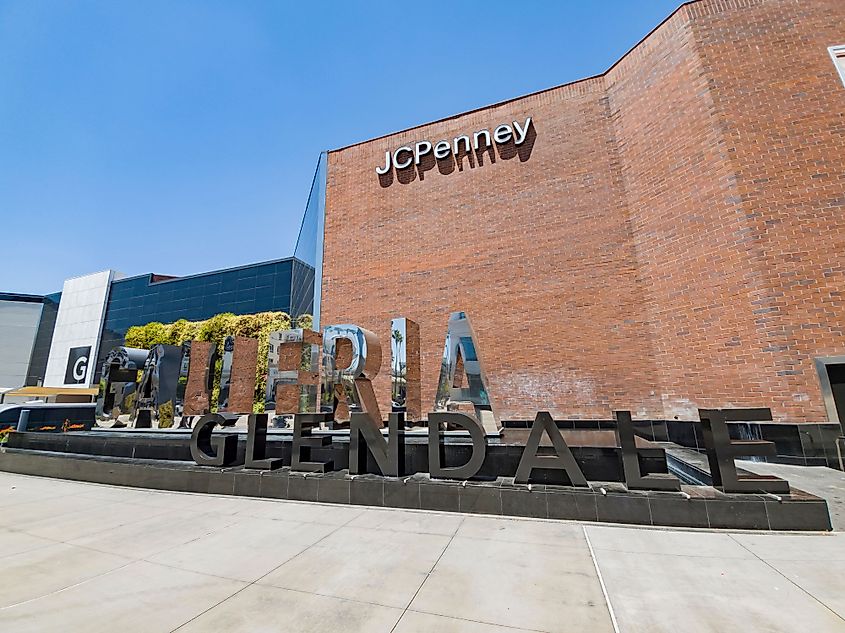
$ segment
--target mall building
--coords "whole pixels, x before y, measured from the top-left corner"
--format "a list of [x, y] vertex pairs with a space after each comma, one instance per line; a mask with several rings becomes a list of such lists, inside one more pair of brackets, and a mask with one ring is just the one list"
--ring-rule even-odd
[[[31, 339], [28, 364], [5, 355], [2, 376], [8, 384], [12, 363], [20, 384], [88, 387], [97, 381], [97, 362], [74, 372], [74, 349], [101, 360], [131, 324], [271, 310], [313, 313], [318, 324], [354, 323], [390, 341], [391, 319], [404, 316], [419, 325], [423, 410], [434, 402], [449, 313], [462, 310], [469, 317], [494, 407], [503, 421], [522, 421], [545, 409], [559, 420], [610, 420], [613, 410], [629, 410], [639, 420], [698, 420], [698, 408], [770, 407], [776, 423], [833, 425], [845, 417], [845, 2], [840, 0], [700, 0], [683, 4], [605, 73], [324, 153], [319, 161], [293, 258], [178, 279], [149, 275], [122, 279], [111, 270], [66, 282], [60, 297], [0, 296], [0, 316], [11, 306]], [[385, 364], [373, 383], [383, 411], [390, 411], [390, 376]], [[16, 358], [27, 356], [21, 341]]]
[[[127, 328], [156, 321], [170, 324], [178, 319], [203, 320], [220, 313], [249, 314], [267, 311], [282, 311], [293, 315], [310, 314], [313, 304], [313, 267], [294, 257], [183, 277], [149, 274], [127, 277], [111, 269], [66, 280], [61, 292], [45, 296], [0, 293], [0, 341], [4, 355], [0, 362], [0, 384], [7, 398], [56, 397], [61, 401], [89, 401], [96, 393], [103, 360], [112, 348], [123, 344]], [[74, 398], [74, 390], [79, 390], [80, 398]]]

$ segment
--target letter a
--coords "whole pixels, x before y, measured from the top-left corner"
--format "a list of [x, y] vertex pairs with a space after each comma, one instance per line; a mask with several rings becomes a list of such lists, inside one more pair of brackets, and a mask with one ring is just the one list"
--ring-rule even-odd
[[[566, 471], [572, 486], [583, 487], [589, 486], [580, 468], [552, 418], [548, 412], [538, 412], [534, 422], [514, 479], [515, 483], [529, 483], [533, 469], [554, 469]], [[537, 455], [541, 439], [544, 432], [548, 435], [555, 449], [555, 455]]]

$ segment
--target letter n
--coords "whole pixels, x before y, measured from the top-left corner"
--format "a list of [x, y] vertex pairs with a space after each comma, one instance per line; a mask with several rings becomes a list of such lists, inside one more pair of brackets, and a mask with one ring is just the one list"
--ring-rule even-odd
[[368, 449], [383, 476], [398, 477], [402, 474], [404, 466], [404, 413], [393, 413], [389, 415], [388, 430], [388, 441], [384, 438], [381, 432], [381, 426], [375, 423], [369, 414], [361, 412], [352, 412], [350, 418], [350, 437], [349, 470], [350, 474], [360, 474], [371, 472], [367, 467], [367, 451]]

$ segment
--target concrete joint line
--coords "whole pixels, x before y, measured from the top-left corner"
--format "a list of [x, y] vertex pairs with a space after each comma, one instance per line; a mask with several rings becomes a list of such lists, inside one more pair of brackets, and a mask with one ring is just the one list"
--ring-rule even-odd
[[451, 535], [447, 544], [440, 553], [423, 580], [406, 606], [403, 610], [402, 614], [392, 628], [390, 633], [393, 633], [412, 604], [440, 561], [447, 550], [452, 543], [456, 535], [464, 521], [466, 517], [462, 517], [455, 530]]
[[4, 607], [0, 607], [0, 611], [14, 608], [51, 596], [59, 594], [63, 592], [85, 584], [118, 571], [138, 561], [135, 560], [131, 560], [123, 565], [80, 581], [45, 594], [28, 599], [14, 604], [8, 605]]
[[582, 526], [582, 528], [589, 551], [600, 585], [606, 604], [614, 631], [616, 633], [620, 633], [620, 631], [613, 607], [612, 606], [601, 571], [590, 540], [587, 529], [587, 526]]
[[762, 558], [740, 541], [735, 538], [733, 534], [727, 534], [732, 540], [754, 556], [758, 560], [771, 569], [789, 583], [793, 585], [816, 602], [829, 611], [835, 616], [841, 620], [845, 621], [842, 616], [816, 596], [794, 581], [781, 572], [780, 570], [768, 561]]
[[298, 553], [278, 565], [258, 578], [248, 583], [243, 587], [210, 607], [174, 628], [170, 633], [174, 633], [229, 600], [233, 598], [248, 588], [254, 585], [264, 578], [318, 544], [347, 525], [362, 513], [358, 513], [347, 521], [330, 532]]

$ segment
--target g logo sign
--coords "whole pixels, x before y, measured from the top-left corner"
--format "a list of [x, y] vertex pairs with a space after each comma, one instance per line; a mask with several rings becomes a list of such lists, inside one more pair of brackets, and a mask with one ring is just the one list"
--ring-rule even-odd
[[88, 360], [87, 357], [81, 357], [74, 363], [73, 370], [73, 376], [74, 380], [78, 382], [84, 379], [87, 368], [87, 364]]
[[84, 384], [86, 378], [91, 348], [90, 346], [71, 348], [69, 354], [65, 378], [65, 384]]

